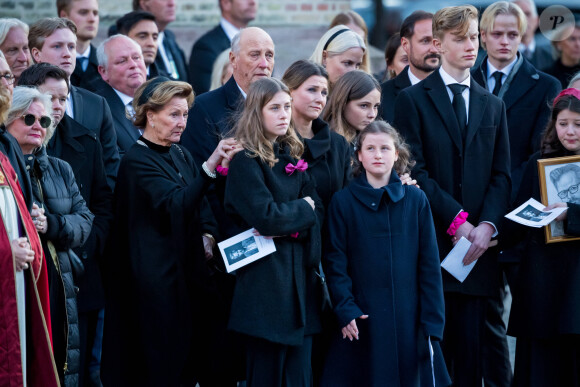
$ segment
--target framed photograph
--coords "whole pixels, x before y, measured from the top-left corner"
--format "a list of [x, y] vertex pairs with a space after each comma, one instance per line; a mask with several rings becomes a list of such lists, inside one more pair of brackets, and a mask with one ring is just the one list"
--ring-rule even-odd
[[[580, 204], [580, 156], [570, 156], [555, 158], [538, 160], [539, 175], [541, 199], [543, 204], [547, 205], [559, 202], [570, 202]], [[546, 243], [580, 240], [580, 237], [572, 237], [565, 234], [564, 231], [563, 222], [558, 222], [554, 221], [545, 227]]]

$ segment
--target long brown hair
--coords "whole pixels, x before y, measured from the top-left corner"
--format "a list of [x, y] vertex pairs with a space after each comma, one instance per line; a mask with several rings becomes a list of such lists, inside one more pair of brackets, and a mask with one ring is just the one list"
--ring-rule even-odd
[[541, 143], [541, 152], [542, 156], [555, 153], [566, 153], [567, 151], [559, 140], [556, 129], [557, 118], [561, 111], [568, 110], [580, 114], [580, 100], [572, 95], [564, 95], [558, 97], [552, 108], [551, 117], [544, 132]]
[[[291, 96], [288, 87], [278, 80], [274, 78], [262, 78], [252, 83], [249, 88], [243, 111], [237, 118], [236, 123], [232, 131], [236, 139], [241, 142], [250, 157], [258, 157], [262, 162], [267, 163], [272, 167], [279, 161], [275, 155], [272, 142], [268, 140], [264, 134], [265, 128], [262, 111], [265, 105], [269, 103], [278, 92], [284, 92]], [[285, 135], [277, 138], [276, 142], [280, 144], [288, 147], [290, 155], [298, 160], [301, 157], [304, 150], [304, 146], [295, 133], [291, 119], [289, 127]]]

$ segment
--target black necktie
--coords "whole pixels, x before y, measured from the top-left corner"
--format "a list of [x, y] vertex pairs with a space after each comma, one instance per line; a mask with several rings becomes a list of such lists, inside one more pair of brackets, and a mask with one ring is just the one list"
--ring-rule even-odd
[[499, 71], [495, 71], [492, 75], [493, 78], [495, 78], [495, 84], [494, 88], [492, 92], [494, 95], [498, 96], [500, 90], [502, 85], [502, 79], [503, 73]]
[[462, 95], [462, 93], [468, 86], [456, 83], [454, 84], [449, 84], [448, 86], [451, 90], [453, 94], [453, 99], [452, 103], [453, 109], [456, 115], [459, 126], [463, 137], [467, 122], [467, 113], [465, 101]]

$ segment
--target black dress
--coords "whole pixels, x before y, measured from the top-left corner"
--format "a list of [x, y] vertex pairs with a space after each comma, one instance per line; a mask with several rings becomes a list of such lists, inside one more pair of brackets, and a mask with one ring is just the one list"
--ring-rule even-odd
[[[516, 285], [513, 291], [513, 299], [508, 330], [509, 335], [517, 337], [516, 358], [514, 376], [514, 386], [540, 387], [547, 386], [580, 386], [580, 286], [580, 241], [571, 241], [545, 244], [544, 228], [533, 228], [520, 226], [510, 221], [506, 226], [510, 228], [504, 233], [508, 238], [516, 240], [525, 239]], [[531, 157], [526, 169], [515, 205], [519, 205], [531, 197], [540, 201], [539, 183], [537, 163], [537, 159], [565, 156], [570, 154], [553, 154], [541, 157], [539, 152]], [[578, 224], [580, 220], [580, 206], [569, 203], [566, 234], [573, 235], [580, 235]]]
[[197, 322], [205, 317], [202, 302], [209, 285], [209, 271], [205, 263], [202, 234], [215, 227], [210, 220], [204, 218], [206, 202], [204, 194], [211, 180], [203, 173], [199, 173], [189, 153], [175, 145], [168, 147], [159, 146], [142, 138], [124, 155], [119, 172], [114, 204], [115, 218], [112, 234], [111, 250], [107, 257], [105, 272], [106, 307], [101, 378], [104, 385], [177, 386], [192, 379], [191, 373], [197, 373], [193, 340], [203, 335], [196, 327]]

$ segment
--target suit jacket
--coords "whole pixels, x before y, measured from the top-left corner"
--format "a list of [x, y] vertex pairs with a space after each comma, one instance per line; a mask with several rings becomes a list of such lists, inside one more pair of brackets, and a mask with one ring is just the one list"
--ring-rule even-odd
[[[509, 84], [504, 84], [499, 94], [505, 103], [510, 145], [512, 188], [512, 199], [514, 199], [519, 187], [524, 169], [529, 157], [539, 149], [542, 134], [550, 118], [550, 104], [561, 90], [560, 83], [554, 77], [539, 71], [523, 57], [521, 65], [517, 70]], [[472, 78], [487, 90], [487, 56], [479, 67], [474, 67], [471, 71]], [[510, 73], [506, 82], [512, 77]], [[504, 93], [504, 87], [508, 87]]]
[[538, 44], [538, 41], [536, 41], [536, 46], [534, 51], [532, 54], [531, 58], [527, 58], [534, 67], [538, 69], [543, 71], [552, 65], [552, 64], [554, 62], [551, 45], [548, 41], [546, 44]]
[[217, 26], [202, 36], [194, 43], [189, 60], [189, 79], [197, 96], [210, 90], [213, 65], [218, 55], [231, 46], [230, 40], [221, 26]]
[[113, 120], [109, 106], [103, 97], [87, 90], [73, 86], [71, 86], [71, 90], [75, 120], [82, 125], [96, 134], [102, 147], [103, 157], [107, 179], [109, 186], [113, 189], [116, 181], [117, 171], [120, 163], [120, 159], [116, 144], [117, 138], [113, 124]]
[[171, 79], [171, 77], [165, 70], [158, 68], [157, 64], [154, 61], [149, 67], [149, 75], [147, 76], [147, 80], [153, 79], [154, 78], [158, 76], [164, 76]]
[[116, 134], [118, 151], [121, 158], [128, 151], [141, 135], [139, 131], [127, 117], [126, 119], [126, 107], [123, 102], [112, 87], [105, 83], [98, 91], [99, 95], [102, 95], [106, 100], [110, 107], [113, 118], [114, 126]]
[[[187, 66], [184, 52], [179, 46], [176, 41], [175, 34], [171, 31], [165, 28], [164, 33], [163, 45], [166, 51], [170, 52], [172, 56], [176, 66], [177, 72], [179, 76], [178, 80], [188, 82], [187, 71]], [[155, 60], [156, 65], [160, 69], [166, 69], [165, 64], [159, 50]]]
[[70, 81], [72, 85], [93, 91], [92, 84], [95, 80], [102, 79], [98, 71], [98, 62], [96, 53], [96, 49], [91, 43], [90, 47], [89, 60], [87, 68], [84, 73], [81, 66], [77, 65], [74, 71], [72, 75], [71, 73]]
[[380, 108], [381, 110], [380, 115], [382, 119], [390, 123], [392, 123], [394, 119], [394, 113], [395, 101], [401, 90], [411, 86], [411, 82], [408, 74], [409, 66], [406, 66], [403, 71], [400, 72], [398, 76], [381, 84], [381, 99]]
[[[439, 72], [435, 72], [416, 85], [401, 91], [396, 101], [394, 126], [402, 133], [411, 148], [411, 152], [417, 163], [411, 173], [428, 197], [433, 212], [441, 258], [445, 257], [452, 247], [451, 238], [445, 232], [458, 213], [462, 210], [469, 212], [468, 221], [476, 226], [482, 221], [488, 221], [499, 227], [508, 207], [511, 186], [510, 181], [510, 162], [507, 123], [504, 103], [475, 82], [471, 82], [468, 124], [466, 130], [465, 145], [445, 86]], [[445, 291], [474, 295], [494, 296], [499, 287], [499, 279], [495, 249], [490, 248], [479, 260], [465, 281], [461, 283], [444, 271], [443, 275]]]
[[68, 162], [72, 168], [78, 187], [89, 209], [95, 216], [89, 237], [83, 245], [75, 250], [78, 256], [82, 258], [85, 268], [85, 273], [76, 280], [80, 290], [78, 294], [78, 307], [80, 311], [85, 311], [99, 309], [104, 306], [104, 295], [99, 264], [106, 243], [113, 218], [112, 209], [113, 192], [107, 183], [102, 155], [102, 150], [96, 134], [69, 117], [65, 116], [59, 124], [47, 147], [48, 154]]

